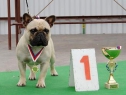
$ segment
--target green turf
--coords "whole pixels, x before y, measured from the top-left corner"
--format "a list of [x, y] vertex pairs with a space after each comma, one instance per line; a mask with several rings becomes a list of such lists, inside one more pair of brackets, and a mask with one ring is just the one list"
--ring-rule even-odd
[[[119, 84], [119, 88], [114, 90], [109, 90], [104, 87], [104, 83], [108, 80], [109, 74], [107, 70], [106, 71], [105, 63], [103, 64], [98, 64], [98, 73], [99, 77], [100, 89], [98, 91], [82, 92], [76, 92], [74, 87], [70, 87], [68, 86], [69, 78], [69, 66], [65, 66], [59, 67], [56, 68], [59, 74], [60, 75], [56, 77], [50, 76], [50, 75], [49, 71], [46, 78], [46, 88], [36, 88], [35, 86], [37, 82], [37, 80], [33, 81], [28, 80], [28, 75], [29, 71], [28, 70], [26, 74], [27, 76], [27, 85], [24, 87], [17, 87], [16, 85], [18, 81], [19, 77], [19, 73], [18, 71], [6, 72], [0, 72], [0, 95], [126, 95], [126, 61], [121, 61], [119, 62], [118, 63], [118, 67], [115, 73], [114, 72], [115, 79]], [[39, 72], [38, 71], [37, 74], [37, 78], [39, 74]]]

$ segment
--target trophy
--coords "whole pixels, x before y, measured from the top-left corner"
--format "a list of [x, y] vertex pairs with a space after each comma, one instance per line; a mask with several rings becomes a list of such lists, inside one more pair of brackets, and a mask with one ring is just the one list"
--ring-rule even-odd
[[121, 46], [116, 46], [118, 47], [104, 47], [102, 48], [102, 52], [105, 57], [109, 59], [109, 61], [108, 61], [106, 66], [107, 70], [111, 73], [110, 74], [108, 81], [105, 83], [105, 87], [109, 89], [112, 89], [119, 88], [119, 84], [115, 81], [114, 76], [113, 74], [116, 69], [118, 65], [117, 64], [114, 60], [120, 53], [121, 49]]

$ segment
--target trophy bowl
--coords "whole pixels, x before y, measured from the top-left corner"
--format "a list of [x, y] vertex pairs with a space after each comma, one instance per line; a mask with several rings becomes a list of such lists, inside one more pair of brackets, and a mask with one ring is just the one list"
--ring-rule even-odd
[[[119, 49], [115, 47], [105, 47], [103, 49], [104, 49], [102, 52], [105, 57], [109, 59], [114, 59], [119, 56], [120, 52], [121, 52], [121, 49]], [[104, 50], [106, 50], [104, 51]], [[107, 52], [105, 53], [105, 52]]]
[[110, 74], [108, 81], [105, 83], [105, 87], [109, 89], [112, 89], [119, 88], [119, 84], [115, 81], [113, 73], [114, 73], [118, 65], [117, 64], [114, 60], [117, 56], [118, 57], [121, 51], [121, 46], [116, 46], [118, 47], [103, 47], [102, 50], [103, 55], [108, 59], [110, 60], [108, 61], [106, 67]]

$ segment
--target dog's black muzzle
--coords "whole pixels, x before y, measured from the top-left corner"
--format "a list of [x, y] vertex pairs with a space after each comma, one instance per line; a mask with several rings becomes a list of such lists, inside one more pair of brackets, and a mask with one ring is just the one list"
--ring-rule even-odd
[[30, 44], [33, 46], [47, 46], [48, 45], [48, 41], [45, 34], [42, 32], [38, 33], [37, 33], [33, 40], [30, 40]]

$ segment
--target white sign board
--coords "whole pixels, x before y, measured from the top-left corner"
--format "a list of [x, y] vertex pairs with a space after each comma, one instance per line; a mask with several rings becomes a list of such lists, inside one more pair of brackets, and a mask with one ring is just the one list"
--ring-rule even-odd
[[69, 86], [75, 86], [75, 90], [78, 91], [94, 91], [99, 89], [99, 83], [98, 78], [97, 67], [95, 53], [95, 49], [71, 49], [70, 65], [70, 71], [69, 82]]

